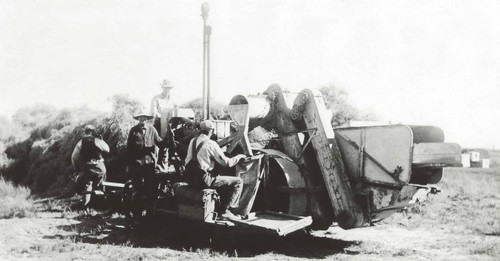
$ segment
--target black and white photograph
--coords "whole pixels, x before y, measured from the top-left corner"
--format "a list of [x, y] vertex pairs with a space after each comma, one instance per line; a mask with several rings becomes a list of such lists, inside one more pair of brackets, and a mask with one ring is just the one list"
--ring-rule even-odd
[[500, 260], [500, 0], [441, 0], [274, 0], [146, 0], [0, 0], [0, 260], [311, 260]]

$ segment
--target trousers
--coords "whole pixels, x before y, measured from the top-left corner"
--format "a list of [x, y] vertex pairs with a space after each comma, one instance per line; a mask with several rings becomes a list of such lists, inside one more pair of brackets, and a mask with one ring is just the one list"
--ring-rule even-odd
[[[156, 152], [157, 156], [157, 163], [155, 167], [155, 172], [159, 174], [166, 173], [168, 172], [168, 164], [169, 154], [168, 156], [169, 151], [167, 146], [165, 145], [161, 145], [157, 148]], [[154, 126], [160, 136], [161, 136], [161, 122], [160, 118], [156, 118], [155, 117], [153, 126]], [[167, 137], [160, 137], [163, 139], [167, 139]]]
[[214, 189], [219, 193], [221, 202], [220, 205], [220, 212], [223, 213], [229, 208], [235, 208], [239, 206], [239, 201], [242, 191], [243, 185], [243, 181], [240, 177], [226, 176], [216, 176], [209, 188]]
[[138, 217], [142, 216], [143, 209], [146, 209], [148, 214], [152, 214], [156, 193], [155, 170], [155, 164], [146, 164], [144, 165], [133, 165], [129, 166], [129, 174], [132, 180], [132, 184], [134, 189], [134, 195], [133, 210], [134, 217]]

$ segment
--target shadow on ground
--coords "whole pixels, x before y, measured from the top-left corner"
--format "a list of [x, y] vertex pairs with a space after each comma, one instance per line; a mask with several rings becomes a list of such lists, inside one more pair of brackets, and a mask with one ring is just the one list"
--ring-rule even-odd
[[185, 220], [169, 219], [165, 217], [156, 217], [146, 220], [136, 227], [132, 227], [127, 219], [120, 217], [94, 217], [81, 218], [80, 224], [59, 226], [58, 228], [71, 232], [71, 239], [77, 242], [96, 244], [107, 244], [146, 248], [168, 248], [183, 251], [195, 251], [199, 249], [206, 249], [231, 256], [246, 257], [252, 257], [268, 253], [281, 254], [294, 257], [311, 258], [322, 258], [339, 253], [344, 253], [344, 249], [358, 242], [337, 240], [329, 238], [314, 237], [303, 231], [297, 232], [286, 237], [280, 237], [263, 234], [252, 233], [247, 231], [236, 231], [227, 227], [202, 224]]

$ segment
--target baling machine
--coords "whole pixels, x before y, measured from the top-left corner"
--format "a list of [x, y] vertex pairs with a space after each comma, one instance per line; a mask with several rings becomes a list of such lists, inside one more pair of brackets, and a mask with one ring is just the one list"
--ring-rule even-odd
[[[218, 141], [229, 156], [241, 153], [249, 156], [227, 174], [236, 175], [245, 181], [237, 213], [245, 219], [232, 221], [219, 221], [214, 211], [218, 195], [216, 191], [209, 189], [204, 190], [191, 188], [188, 184], [180, 182], [170, 185], [168, 196], [159, 197], [156, 211], [209, 224], [251, 229], [282, 235], [308, 227], [315, 229], [327, 229], [335, 221], [344, 229], [358, 228], [386, 218], [391, 214], [408, 206], [417, 191], [439, 182], [444, 167], [460, 165], [460, 146], [453, 143], [444, 143], [444, 133], [437, 127], [431, 126], [391, 125], [362, 127], [332, 128], [330, 124], [331, 117], [320, 94], [307, 89], [297, 93], [283, 92], [279, 86], [273, 85], [261, 94], [252, 96], [237, 95], [231, 99], [228, 109], [235, 126], [230, 135]], [[273, 138], [264, 141], [267, 145], [260, 149], [250, 143], [248, 133], [258, 127], [274, 134]]]

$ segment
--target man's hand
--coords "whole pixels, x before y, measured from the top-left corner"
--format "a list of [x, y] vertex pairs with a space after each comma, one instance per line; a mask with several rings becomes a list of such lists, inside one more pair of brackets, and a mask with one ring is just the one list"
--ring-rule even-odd
[[246, 157], [247, 156], [243, 154], [239, 154], [234, 157], [236, 158], [238, 162], [242, 162]]
[[74, 182], [76, 182], [78, 178], [79, 174], [78, 173], [80, 172], [76, 171], [70, 176], [70, 179]]

